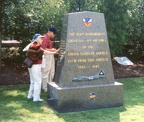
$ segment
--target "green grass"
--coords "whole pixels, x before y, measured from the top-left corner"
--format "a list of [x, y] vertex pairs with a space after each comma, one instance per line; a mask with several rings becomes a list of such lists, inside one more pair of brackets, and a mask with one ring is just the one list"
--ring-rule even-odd
[[49, 107], [46, 101], [47, 97], [47, 93], [42, 93], [42, 98], [46, 99], [45, 100], [44, 102], [32, 102], [32, 100], [27, 100], [26, 98], [29, 86], [29, 84], [22, 85], [8, 86], [0, 86], [0, 122], [144, 122], [143, 117], [144, 119], [144, 78], [128, 78], [126, 79], [119, 79], [116, 81], [120, 82], [124, 84], [124, 106], [113, 108], [109, 108], [93, 110], [85, 111], [81, 112], [61, 113], [59, 113], [55, 111]]

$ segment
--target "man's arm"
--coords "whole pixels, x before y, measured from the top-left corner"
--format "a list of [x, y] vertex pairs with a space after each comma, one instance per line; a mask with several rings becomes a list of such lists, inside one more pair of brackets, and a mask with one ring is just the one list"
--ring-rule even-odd
[[60, 50], [61, 49], [54, 49], [56, 48], [50, 49], [44, 49], [42, 48], [40, 49], [44, 51], [44, 54], [59, 54]]

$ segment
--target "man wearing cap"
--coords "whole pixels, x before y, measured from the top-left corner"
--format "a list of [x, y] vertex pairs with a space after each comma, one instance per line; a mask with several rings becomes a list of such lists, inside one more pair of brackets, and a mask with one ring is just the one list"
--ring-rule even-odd
[[[45, 68], [42, 68], [42, 90], [45, 92], [47, 92], [47, 84], [48, 82], [52, 82], [54, 77], [55, 71], [55, 65], [54, 54], [44, 54], [43, 56], [43, 60], [45, 60]], [[43, 49], [50, 51], [56, 51], [55, 47], [54, 49], [53, 46], [53, 42], [50, 40], [54, 38], [57, 33], [57, 29], [55, 27], [51, 27], [47, 30], [49, 31], [45, 34], [44, 35], [42, 46]], [[58, 51], [57, 52], [58, 54]]]

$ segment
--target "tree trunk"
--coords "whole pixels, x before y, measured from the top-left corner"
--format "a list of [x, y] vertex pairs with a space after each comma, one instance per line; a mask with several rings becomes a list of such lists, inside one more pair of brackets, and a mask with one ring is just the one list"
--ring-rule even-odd
[[1, 55], [2, 51], [1, 53], [2, 43], [2, 37], [1, 39], [2, 35], [1, 36], [2, 32], [2, 26], [3, 12], [3, 4], [4, 0], [1, 0], [0, 5], [0, 19], [1, 17], [0, 22], [0, 72], [1, 70], [1, 61], [2, 53]]

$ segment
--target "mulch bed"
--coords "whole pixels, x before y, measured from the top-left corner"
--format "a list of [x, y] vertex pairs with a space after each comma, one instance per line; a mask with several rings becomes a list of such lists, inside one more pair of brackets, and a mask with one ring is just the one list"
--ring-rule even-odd
[[0, 81], [0, 85], [9, 85], [24, 84], [29, 83], [29, 76], [28, 71], [24, 64], [19, 61], [9, 58], [9, 59], [2, 60], [1, 65]]
[[134, 65], [126, 66], [118, 64], [115, 60], [112, 60], [112, 63], [114, 74], [115, 79], [126, 78], [139, 77], [143, 77], [144, 75], [144, 62], [138, 61], [134, 62], [133, 61]]

